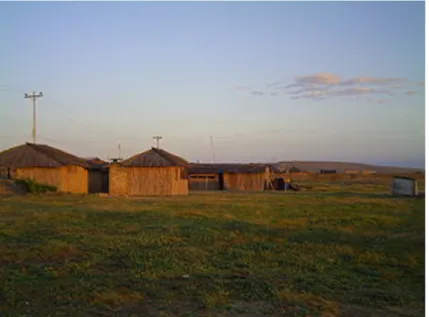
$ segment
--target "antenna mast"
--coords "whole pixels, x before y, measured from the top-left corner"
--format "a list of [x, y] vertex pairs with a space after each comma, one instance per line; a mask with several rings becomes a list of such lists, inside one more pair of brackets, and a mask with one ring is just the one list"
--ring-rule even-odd
[[212, 162], [214, 165], [215, 161], [215, 152], [214, 145], [213, 136], [210, 136], [211, 147], [212, 151]]
[[110, 160], [114, 163], [121, 161], [122, 161], [121, 154], [121, 146], [122, 145], [118, 144], [118, 157], [116, 158], [112, 158], [108, 159], [110, 158], [107, 159]]

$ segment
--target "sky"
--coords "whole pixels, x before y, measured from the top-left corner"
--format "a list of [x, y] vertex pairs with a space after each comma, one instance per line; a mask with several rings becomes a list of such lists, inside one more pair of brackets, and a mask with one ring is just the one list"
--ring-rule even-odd
[[37, 100], [37, 142], [51, 145], [80, 156], [98, 156], [104, 159], [120, 155], [126, 158], [156, 145], [153, 136], [162, 135], [161, 147], [191, 161], [210, 162], [268, 162], [288, 160], [345, 161], [424, 168], [425, 150], [425, 11], [424, 2], [108, 2], [0, 2], [0, 150], [32, 140], [32, 102], [24, 97], [24, 93], [43, 91], [44, 97]]

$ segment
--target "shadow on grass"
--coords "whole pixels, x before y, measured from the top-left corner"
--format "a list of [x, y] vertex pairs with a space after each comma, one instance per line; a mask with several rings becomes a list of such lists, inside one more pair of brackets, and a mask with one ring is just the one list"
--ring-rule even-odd
[[327, 191], [325, 192], [314, 192], [314, 194], [318, 196], [333, 197], [344, 197], [363, 198], [367, 198], [388, 199], [414, 199], [417, 197], [395, 196], [390, 193], [375, 193], [367, 192], [369, 193], [361, 192], [345, 191], [331, 192]]

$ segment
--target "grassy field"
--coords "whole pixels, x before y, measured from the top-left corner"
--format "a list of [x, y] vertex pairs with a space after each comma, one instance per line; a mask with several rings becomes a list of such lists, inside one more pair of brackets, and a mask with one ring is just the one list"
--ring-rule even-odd
[[272, 316], [377, 316], [424, 316], [424, 199], [396, 198], [389, 197], [387, 188], [380, 185], [351, 185], [319, 184], [316, 190], [297, 193], [232, 194], [228, 193], [195, 193], [187, 197], [131, 199], [93, 196], [55, 195], [0, 198], [0, 316], [228, 316], [241, 317]]

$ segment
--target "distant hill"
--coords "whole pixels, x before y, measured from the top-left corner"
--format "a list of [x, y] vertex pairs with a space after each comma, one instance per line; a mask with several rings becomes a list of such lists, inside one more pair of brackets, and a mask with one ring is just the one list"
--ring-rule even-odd
[[304, 161], [285, 161], [272, 164], [274, 167], [281, 171], [295, 167], [303, 171], [312, 172], [318, 172], [321, 170], [335, 170], [339, 173], [342, 173], [346, 170], [360, 170], [358, 171], [367, 170], [374, 171], [381, 174], [410, 173], [420, 172], [424, 172], [424, 169], [412, 168], [401, 167], [381, 166], [365, 164], [358, 163], [342, 162], [326, 162]]

